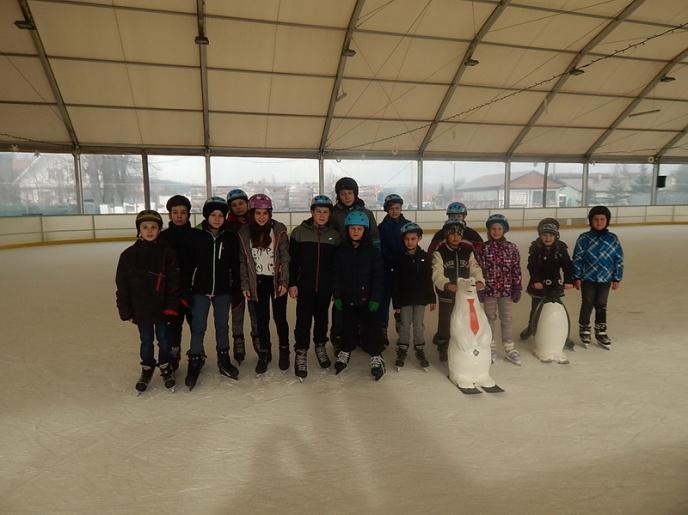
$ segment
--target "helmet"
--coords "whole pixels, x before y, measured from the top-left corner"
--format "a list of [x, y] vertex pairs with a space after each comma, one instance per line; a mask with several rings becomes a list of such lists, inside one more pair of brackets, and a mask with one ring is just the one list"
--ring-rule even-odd
[[460, 202], [451, 202], [447, 207], [446, 215], [456, 214], [460, 214], [467, 215], [467, 209], [465, 205]]
[[135, 225], [138, 233], [140, 229], [140, 225], [144, 222], [156, 222], [161, 230], [162, 229], [163, 223], [162, 217], [157, 211], [151, 210], [141, 210], [137, 215], [135, 221]]
[[272, 201], [270, 197], [264, 194], [254, 194], [248, 199], [249, 209], [263, 209], [272, 210], [273, 208]]
[[557, 238], [559, 238], [559, 229], [555, 224], [551, 223], [540, 223], [538, 227], [538, 234], [541, 235], [545, 233], [553, 234]]
[[366, 213], [358, 210], [354, 210], [349, 212], [345, 219], [344, 224], [345, 228], [346, 227], [354, 225], [362, 226], [366, 229], [369, 229], [370, 221]]
[[396, 194], [390, 194], [385, 197], [383, 207], [384, 211], [387, 211], [389, 209], [390, 205], [397, 203], [401, 205], [404, 203], [403, 198]]
[[358, 196], [359, 190], [357, 182], [353, 178], [347, 177], [342, 177], [336, 182], [335, 187], [335, 191], [337, 196], [341, 190], [352, 190], [357, 198]]
[[244, 191], [240, 189], [231, 189], [227, 194], [227, 203], [229, 204], [234, 200], [238, 199], [242, 199], [248, 202], [248, 197], [245, 191]]
[[224, 198], [215, 196], [214, 196], [205, 201], [203, 208], [203, 216], [206, 220], [214, 210], [220, 210], [226, 217], [228, 210], [228, 205]]
[[507, 219], [504, 215], [500, 214], [494, 214], [489, 216], [485, 225], [488, 230], [496, 223], [502, 224], [503, 232], [506, 233], [509, 231], [509, 224]]
[[544, 218], [538, 222], [538, 232], [540, 232], [541, 225], [542, 226], [546, 224], [551, 224], [555, 226], [558, 230], [560, 228], [560, 224], [558, 220], [555, 218], [548, 217]]
[[449, 220], [444, 223], [442, 228], [443, 234], [444, 232], [445, 237], [451, 232], [457, 232], [462, 235], [464, 231], [466, 226], [464, 222], [460, 220]]
[[324, 195], [316, 195], [311, 202], [310, 209], [312, 210], [317, 207], [326, 207], [332, 210], [333, 206], [332, 200], [328, 196]]
[[403, 225], [400, 230], [402, 238], [405, 234], [410, 233], [417, 233], [419, 237], [422, 236], [423, 232], [422, 228], [414, 222], [408, 222]]
[[611, 220], [611, 212], [606, 206], [598, 205], [590, 209], [588, 216], [589, 224], [592, 225], [592, 220], [593, 216], [601, 214], [605, 216], [607, 220], [607, 227]]
[[178, 206], [182, 206], [186, 207], [188, 212], [192, 211], [191, 210], [191, 204], [190, 200], [186, 197], [182, 195], [174, 195], [167, 201], [166, 206], [166, 210], [171, 213], [172, 208]]

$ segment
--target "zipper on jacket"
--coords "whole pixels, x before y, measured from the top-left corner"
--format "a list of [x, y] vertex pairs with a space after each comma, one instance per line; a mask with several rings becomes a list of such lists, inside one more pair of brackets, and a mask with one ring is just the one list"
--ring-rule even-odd
[[213, 237], [213, 255], [212, 276], [212, 286], [210, 295], [212, 296], [214, 295], [216, 275], [216, 253], [215, 255], [216, 247], [216, 238], [211, 233], [211, 237]]
[[320, 229], [316, 227], [317, 250], [316, 266], [315, 287], [315, 292], [317, 293], [319, 289], [319, 275], [320, 253]]

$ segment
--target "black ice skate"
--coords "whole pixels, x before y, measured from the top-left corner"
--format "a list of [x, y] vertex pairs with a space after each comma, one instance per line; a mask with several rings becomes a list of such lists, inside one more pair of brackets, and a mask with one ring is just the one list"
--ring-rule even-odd
[[152, 378], [154, 371], [155, 367], [151, 366], [143, 365], [142, 367], [141, 374], [135, 386], [136, 390], [140, 393], [145, 392]]
[[343, 371], [348, 365], [350, 358], [350, 352], [343, 351], [339, 351], [334, 367], [335, 369], [335, 374], [337, 375]]
[[233, 354], [234, 358], [240, 366], [245, 358], [246, 353], [245, 348], [245, 341], [243, 337], [238, 337], [234, 339]]
[[294, 372], [296, 376], [301, 383], [307, 376], [307, 350], [303, 349], [297, 349], [295, 352], [295, 357]]
[[187, 374], [185, 380], [185, 385], [188, 386], [190, 391], [194, 388], [196, 384], [202, 368], [204, 364], [205, 360], [203, 355], [188, 355], [188, 361]]
[[279, 346], [279, 356], [278, 365], [281, 371], [287, 371], [290, 366], [290, 350], [288, 346]]
[[438, 344], [439, 360], [442, 362], [447, 362], [448, 360], [448, 342], [442, 342]]
[[255, 369], [256, 376], [259, 377], [265, 374], [268, 368], [268, 364], [267, 353], [263, 351], [261, 351], [258, 356], [258, 360]]
[[171, 366], [173, 371], [177, 371], [179, 367], [181, 351], [181, 346], [171, 346], [170, 351], [170, 360], [169, 362]]
[[219, 372], [223, 375], [237, 381], [239, 373], [238, 368], [233, 365], [229, 357], [229, 350], [224, 350], [222, 351], [218, 351], [217, 356], [217, 361]]
[[408, 348], [404, 346], [398, 346], [396, 355], [395, 366], [397, 367], [397, 371], [398, 371], [404, 366], [405, 360], [407, 356], [407, 350]]
[[606, 323], [602, 324], [595, 324], [595, 335], [596, 341], [599, 346], [607, 350], [610, 350], [612, 342], [607, 333], [607, 327]]
[[423, 368], [425, 372], [429, 372], [429, 367], [430, 365], [425, 354], [424, 349], [424, 345], [416, 345], [415, 348], [415, 354], [421, 368]]
[[316, 344], [314, 349], [316, 357], [321, 368], [326, 369], [331, 366], [331, 362], [327, 353], [324, 342], [321, 344]]
[[174, 392], [176, 384], [175, 376], [175, 372], [171, 364], [162, 364], [159, 366], [160, 370], [160, 374], [164, 384], [165, 388], [169, 391]]
[[519, 337], [521, 341], [527, 340], [532, 334], [531, 327], [529, 324], [525, 329], [521, 331]]
[[591, 342], [591, 329], [589, 325], [579, 325], [579, 336], [581, 343], [583, 347], [587, 348]]
[[385, 365], [382, 356], [371, 356], [371, 375], [374, 377], [375, 381], [379, 381], [383, 377], [385, 373]]

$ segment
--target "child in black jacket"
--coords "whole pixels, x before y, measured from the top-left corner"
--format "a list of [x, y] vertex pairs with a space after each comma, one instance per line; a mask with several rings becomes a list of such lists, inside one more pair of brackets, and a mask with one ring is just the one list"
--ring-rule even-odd
[[401, 238], [405, 249], [402, 255], [397, 258], [393, 268], [392, 302], [395, 313], [400, 315], [399, 334], [395, 366], [403, 368], [410, 342], [411, 325], [413, 328], [413, 336], [415, 353], [421, 367], [427, 369], [429, 365], [424, 348], [424, 325], [423, 320], [426, 305], [430, 305], [430, 311], [435, 310], [436, 302], [432, 279], [432, 263], [427, 253], [418, 246], [423, 234], [421, 227], [410, 221], [401, 227]]
[[378, 312], [383, 294], [383, 265], [380, 253], [366, 236], [370, 223], [366, 214], [360, 211], [352, 211], [346, 217], [344, 223], [347, 234], [347, 238], [337, 252], [335, 259], [334, 305], [336, 310], [342, 313], [343, 323], [343, 337], [342, 348], [338, 353], [335, 367], [336, 375], [347, 367], [351, 353], [357, 345], [367, 350], [371, 357], [371, 373], [377, 382], [385, 373], [384, 362], [381, 355], [383, 345]]
[[163, 220], [157, 212], [150, 210], [143, 210], [136, 216], [136, 224], [138, 240], [121, 254], [116, 273], [116, 299], [120, 318], [124, 321], [130, 321], [137, 325], [140, 337], [140, 352], [142, 371], [135, 388], [140, 392], [145, 391], [152, 377], [156, 364], [154, 350], [154, 341], [157, 336], [159, 349], [158, 364], [166, 388], [173, 389], [175, 385], [174, 371], [170, 365], [170, 350], [166, 322], [178, 315], [179, 289], [179, 271], [174, 251], [158, 239]]

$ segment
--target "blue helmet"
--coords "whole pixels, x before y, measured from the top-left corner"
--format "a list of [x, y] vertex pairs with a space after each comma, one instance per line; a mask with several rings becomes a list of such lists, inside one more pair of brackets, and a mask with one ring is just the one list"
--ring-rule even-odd
[[423, 235], [423, 230], [419, 225], [414, 222], [408, 222], [402, 226], [400, 230], [402, 238], [405, 234], [410, 233], [417, 233], [419, 237]]
[[460, 220], [449, 220], [444, 223], [442, 228], [443, 234], [444, 232], [445, 237], [451, 232], [457, 232], [462, 235], [466, 226], [464, 222]]
[[370, 221], [366, 213], [358, 210], [354, 210], [349, 212], [345, 219], [344, 224], [345, 228], [346, 227], [354, 225], [362, 226], [366, 229], [369, 229]]
[[467, 208], [463, 203], [459, 202], [451, 202], [447, 207], [446, 215], [457, 214], [462, 214], [467, 217]]
[[332, 210], [333, 206], [332, 200], [328, 196], [324, 195], [316, 195], [311, 202], [310, 209], [312, 210], [317, 207], [326, 207]]
[[227, 203], [231, 203], [234, 200], [238, 199], [242, 199], [248, 202], [248, 195], [243, 190], [239, 189], [233, 189], [228, 192], [227, 197]]
[[503, 228], [503, 232], [506, 233], [509, 231], [509, 224], [507, 219], [504, 215], [500, 214], [494, 214], [489, 216], [487, 220], [485, 225], [488, 230], [496, 223], [501, 224]]
[[383, 209], [386, 211], [389, 209], [390, 205], [397, 203], [401, 205], [403, 205], [404, 202], [402, 197], [401, 197], [397, 194], [388, 194], [384, 199]]

